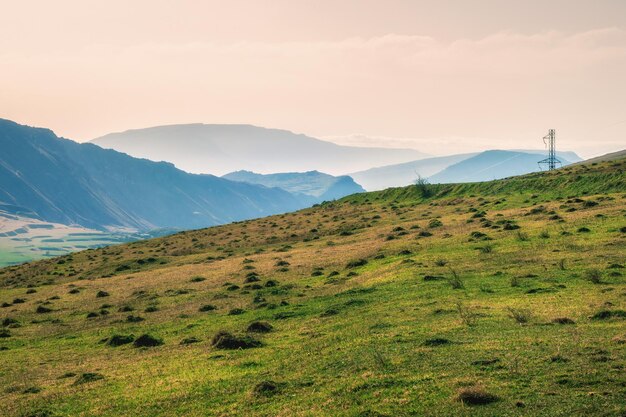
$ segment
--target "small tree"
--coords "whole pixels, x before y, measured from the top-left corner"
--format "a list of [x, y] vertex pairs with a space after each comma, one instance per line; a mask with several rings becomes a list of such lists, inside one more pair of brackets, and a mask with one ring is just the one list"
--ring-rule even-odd
[[424, 198], [428, 198], [432, 196], [433, 194], [432, 186], [431, 185], [426, 178], [422, 177], [418, 173], [418, 177], [415, 181], [415, 185], [420, 195]]

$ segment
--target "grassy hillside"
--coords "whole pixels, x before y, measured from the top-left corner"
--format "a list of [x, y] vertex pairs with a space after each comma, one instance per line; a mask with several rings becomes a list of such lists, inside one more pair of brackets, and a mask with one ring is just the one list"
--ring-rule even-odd
[[626, 412], [626, 271], [626, 159], [487, 183], [409, 187], [357, 195], [295, 213], [178, 234], [169, 237], [80, 252], [68, 256], [0, 270], [0, 316], [3, 320], [0, 342], [0, 407], [5, 415], [166, 416], [368, 416], [448, 415], [621, 416]]

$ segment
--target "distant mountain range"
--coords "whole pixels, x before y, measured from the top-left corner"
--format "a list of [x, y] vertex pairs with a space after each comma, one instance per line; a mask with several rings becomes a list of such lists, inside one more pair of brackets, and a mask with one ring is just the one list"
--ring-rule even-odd
[[[454, 183], [486, 181], [539, 171], [538, 161], [544, 157], [546, 151], [528, 150], [512, 151], [490, 150], [479, 153], [472, 153], [422, 159], [406, 163], [374, 168], [349, 174], [356, 181], [369, 191], [404, 186], [414, 183], [418, 177], [422, 177], [433, 183]], [[557, 156], [565, 166], [581, 160], [581, 158], [573, 152], [557, 152]]]
[[306, 203], [312, 204], [324, 201], [334, 200], [352, 194], [366, 191], [349, 176], [341, 176], [337, 177], [315, 171], [300, 173], [259, 174], [243, 170], [230, 173], [222, 177], [234, 181], [244, 182], [263, 185], [267, 187], [278, 187], [290, 192]]
[[271, 129], [247, 125], [199, 124], [183, 124], [132, 130], [111, 134], [92, 140], [94, 144], [153, 161], [167, 161], [188, 172], [199, 173], [208, 173], [222, 175], [233, 171], [246, 170], [265, 174], [280, 172], [299, 172], [316, 170], [336, 175], [380, 166], [412, 161], [427, 156], [415, 150], [342, 146], [285, 130]]
[[476, 155], [477, 154], [462, 154], [440, 157], [428, 158], [404, 163], [373, 168], [366, 170], [349, 174], [353, 179], [364, 187], [367, 191], [374, 191], [394, 187], [405, 186], [414, 183], [418, 176], [426, 178], [433, 175], [449, 166]]
[[[540, 171], [538, 160], [542, 158], [537, 154], [514, 151], [490, 150], [460, 161], [429, 177], [430, 183], [451, 183], [488, 181], [498, 179]], [[564, 166], [573, 163], [559, 155], [559, 158]]]
[[0, 118], [0, 209], [8, 213], [26, 214], [47, 222], [81, 225], [88, 228], [102, 230], [130, 229], [135, 230], [149, 230], [163, 228], [192, 229], [296, 210], [306, 206], [300, 199], [283, 189], [232, 181], [210, 175], [195, 175], [184, 172], [167, 163], [134, 158], [116, 151], [103, 149], [93, 144], [81, 144], [55, 136], [50, 130], [25, 126]]
[[[50, 130], [23, 126], [0, 118], [0, 210], [49, 222], [109, 231], [116, 230], [143, 231], [159, 229], [192, 229], [296, 210], [324, 200], [333, 200], [353, 193], [411, 184], [419, 175], [434, 183], [485, 181], [538, 171], [537, 161], [543, 157], [542, 151], [492, 151], [422, 159], [355, 172], [349, 176], [335, 176], [316, 171], [261, 174], [248, 170], [239, 170], [220, 177], [206, 174], [190, 174], [177, 168], [171, 163], [139, 159], [114, 150], [106, 150], [93, 144], [81, 144], [57, 137]], [[281, 130], [265, 129], [247, 125], [209, 125], [196, 124], [158, 127], [108, 135], [94, 142], [119, 148], [131, 147], [138, 153], [160, 154], [163, 158], [175, 162], [178, 158], [197, 167], [262, 166], [278, 170], [284, 167], [297, 167], [296, 171], [302, 171], [304, 167], [332, 167], [336, 170], [383, 161], [420, 157], [416, 151], [345, 147]], [[575, 153], [558, 153], [564, 165], [581, 160]]]

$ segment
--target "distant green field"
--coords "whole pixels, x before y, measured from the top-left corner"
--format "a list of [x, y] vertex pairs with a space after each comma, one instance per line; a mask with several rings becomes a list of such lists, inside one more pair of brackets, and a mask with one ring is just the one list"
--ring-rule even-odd
[[[11, 233], [6, 236], [0, 237], [0, 268], [25, 262], [58, 256], [89, 248], [95, 248], [168, 234], [169, 231], [156, 231], [152, 233], [134, 234], [91, 232], [74, 232], [66, 233], [44, 225], [37, 227], [30, 225], [26, 228], [18, 230], [20, 233]], [[42, 235], [40, 230], [45, 230], [49, 234]]]
[[21, 252], [11, 248], [0, 247], [0, 267], [26, 262], [31, 260], [40, 259], [38, 258], [34, 258], [26, 252]]
[[134, 239], [127, 236], [122, 236], [102, 234], [83, 234], [85, 235], [69, 234], [71, 235], [61, 237], [39, 236], [34, 236], [31, 238], [0, 238], [0, 267], [3, 267], [39, 259], [47, 258], [62, 255], [82, 249], [100, 247], [116, 243], [126, 242]]

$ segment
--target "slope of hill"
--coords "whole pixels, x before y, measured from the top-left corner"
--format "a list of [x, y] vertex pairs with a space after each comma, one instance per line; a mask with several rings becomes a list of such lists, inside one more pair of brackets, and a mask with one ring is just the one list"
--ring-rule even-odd
[[57, 138], [50, 130], [23, 126], [0, 118], [0, 203], [7, 210], [32, 213], [41, 220], [65, 224], [75, 224], [100, 230], [126, 228], [142, 230], [161, 228], [197, 228], [294, 210], [305, 206], [285, 190], [230, 181], [209, 175], [195, 175], [186, 173], [167, 163], [157, 163], [132, 157], [112, 150], [105, 150], [93, 144], [79, 144], [69, 140]]
[[608, 162], [622, 159], [626, 157], [626, 150], [622, 150], [596, 157], [581, 162], [577, 162], [577, 164], [586, 164], [604, 162]]
[[[576, 152], [570, 151], [561, 151], [557, 150], [556, 153], [557, 158], [561, 159], [565, 159], [571, 163], [584, 161]], [[547, 155], [547, 149], [512, 149], [509, 151], [516, 152], [528, 153], [542, 156], [544, 157], [539, 159], [544, 159]]]
[[4, 415], [177, 416], [229, 415], [240, 416], [292, 415], [296, 416], [523, 415], [542, 416], [623, 415], [626, 380], [626, 283], [625, 278], [626, 224], [623, 214], [626, 191], [626, 160], [578, 166], [487, 183], [447, 184], [400, 188], [357, 195], [297, 212], [84, 252], [0, 270], [0, 313], [2, 317], [0, 348], [0, 404]]
[[[490, 150], [471, 157], [449, 166], [443, 170], [429, 177], [429, 181], [433, 183], [448, 183], [487, 181], [541, 171], [538, 162], [541, 158], [538, 154], [512, 151], [494, 150]], [[570, 161], [560, 157], [563, 166], [570, 164]]]
[[373, 168], [366, 170], [349, 174], [354, 180], [363, 186], [366, 190], [371, 191], [381, 190], [392, 187], [401, 187], [413, 184], [419, 176], [426, 178], [439, 172], [451, 165], [476, 155], [475, 153], [469, 153], [440, 157], [428, 158], [410, 162]]
[[317, 202], [334, 200], [349, 195], [365, 191], [359, 184], [355, 183], [351, 177], [347, 176], [341, 176], [337, 177], [315, 171], [292, 173], [258, 174], [248, 171], [237, 171], [222, 176], [229, 180], [263, 185], [267, 187], [278, 187], [297, 195], [301, 196], [307, 200]]
[[368, 168], [413, 160], [424, 156], [415, 150], [399, 149], [365, 148], [342, 146], [285, 130], [269, 129], [248, 125], [187, 124], [155, 127], [110, 134], [93, 140], [98, 145], [155, 161], [167, 161], [188, 172], [217, 174], [221, 175], [238, 170], [248, 170], [261, 173], [286, 172], [295, 172], [318, 170], [336, 175]]

